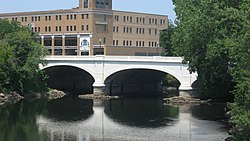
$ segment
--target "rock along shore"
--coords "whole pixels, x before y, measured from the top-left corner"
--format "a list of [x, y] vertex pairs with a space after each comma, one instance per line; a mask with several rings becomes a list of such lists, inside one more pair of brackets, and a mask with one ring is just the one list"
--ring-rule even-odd
[[176, 96], [174, 97], [166, 98], [162, 99], [167, 102], [165, 103], [172, 104], [178, 104], [176, 105], [181, 104], [197, 104], [210, 103], [211, 101], [211, 99], [207, 100], [202, 100], [198, 99], [188, 96]]
[[51, 91], [43, 93], [28, 94], [23, 97], [18, 94], [15, 92], [7, 94], [0, 93], [0, 105], [2, 105], [8, 103], [14, 104], [15, 103], [23, 99], [31, 100], [36, 99], [45, 98], [50, 100], [55, 99], [61, 98], [65, 96], [66, 94], [64, 92], [56, 90], [51, 90]]
[[113, 96], [101, 95], [91, 94], [88, 94], [84, 95], [79, 95], [78, 97], [82, 99], [99, 99], [103, 100], [116, 99], [121, 98], [118, 96]]

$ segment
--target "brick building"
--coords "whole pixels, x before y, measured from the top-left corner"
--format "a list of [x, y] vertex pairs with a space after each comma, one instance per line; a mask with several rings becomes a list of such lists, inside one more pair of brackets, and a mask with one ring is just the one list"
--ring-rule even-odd
[[159, 39], [160, 31], [167, 28], [168, 24], [168, 17], [164, 15], [120, 11], [112, 10], [112, 0], [79, 0], [79, 7], [71, 9], [46, 11], [10, 13], [6, 13], [0, 14], [0, 18], [18, 21], [23, 25], [29, 26], [34, 32], [38, 32], [40, 36], [41, 44], [47, 47], [52, 55], [95, 55], [99, 54], [110, 55], [127, 55], [150, 56], [157, 55], [163, 51], [159, 46]]

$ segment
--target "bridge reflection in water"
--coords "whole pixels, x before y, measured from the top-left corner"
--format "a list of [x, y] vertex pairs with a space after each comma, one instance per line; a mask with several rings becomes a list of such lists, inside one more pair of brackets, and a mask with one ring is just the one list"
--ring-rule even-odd
[[[86, 100], [76, 99], [76, 103], [67, 102], [67, 97], [66, 99], [55, 101], [48, 102], [48, 108], [54, 109], [48, 111], [48, 114], [42, 114], [36, 117], [36, 121], [40, 134], [43, 135], [44, 140], [57, 141], [57, 140], [66, 141], [90, 141], [113, 140], [150, 141], [154, 140], [157, 141], [167, 140], [180, 141], [191, 141], [205, 140], [209, 137], [216, 140], [220, 139], [227, 135], [225, 131], [217, 130], [222, 126], [218, 122], [208, 121], [203, 121], [193, 117], [191, 113], [197, 113], [194, 115], [199, 116], [200, 110], [205, 110], [210, 106], [201, 108], [194, 106], [180, 106], [180, 107], [165, 105], [161, 99], [124, 99], [103, 101], [99, 100]], [[67, 117], [66, 115], [73, 112], [76, 113]], [[59, 118], [62, 116], [66, 116], [67, 118]], [[80, 108], [69, 108], [75, 106]], [[68, 109], [64, 112], [63, 112], [64, 108]], [[68, 98], [70, 102], [72, 99]], [[91, 107], [92, 103], [94, 107]], [[212, 108], [218, 108], [216, 106]]]

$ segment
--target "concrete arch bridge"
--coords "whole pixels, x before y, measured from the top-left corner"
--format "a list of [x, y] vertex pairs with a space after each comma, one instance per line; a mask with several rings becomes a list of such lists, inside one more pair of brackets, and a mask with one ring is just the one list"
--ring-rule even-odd
[[144, 93], [153, 93], [159, 91], [161, 87], [161, 81], [165, 74], [169, 74], [175, 77], [180, 83], [179, 90], [192, 90], [192, 86], [193, 82], [197, 80], [197, 74], [195, 73], [190, 74], [188, 70], [188, 64], [182, 64], [183, 59], [181, 57], [141, 56], [105, 56], [101, 55], [99, 56], [54, 56], [46, 57], [47, 62], [47, 66], [40, 66], [49, 76], [48, 84], [54, 88], [65, 91], [73, 91], [79, 94], [89, 93], [100, 94], [105, 93], [111, 95], [115, 95], [118, 93], [124, 94], [141, 92]]

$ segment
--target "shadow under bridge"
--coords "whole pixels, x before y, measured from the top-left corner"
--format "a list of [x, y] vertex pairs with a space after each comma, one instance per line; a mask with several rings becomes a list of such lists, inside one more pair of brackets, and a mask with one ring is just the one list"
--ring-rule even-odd
[[92, 86], [94, 82], [94, 78], [86, 71], [82, 69], [76, 67], [70, 66], [52, 66], [54, 67], [49, 67], [44, 69], [45, 74], [48, 76], [47, 83], [49, 87], [55, 89], [63, 91], [69, 94], [74, 94], [76, 95], [81, 94], [85, 94], [89, 93], [89, 94], [93, 93], [93, 88]]
[[108, 95], [125, 96], [147, 97], [156, 96], [162, 95], [162, 81], [164, 77], [165, 77], [167, 73], [161, 71], [149, 69], [126, 69], [128, 70], [123, 70], [115, 73], [108, 77], [105, 81], [105, 87], [106, 85], [105, 91]]

